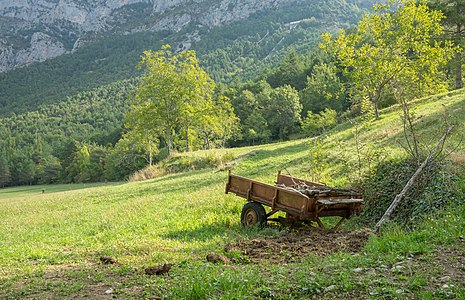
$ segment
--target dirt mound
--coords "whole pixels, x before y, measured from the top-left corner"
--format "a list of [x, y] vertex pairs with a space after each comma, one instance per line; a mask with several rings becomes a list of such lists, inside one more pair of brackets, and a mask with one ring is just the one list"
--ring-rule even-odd
[[234, 244], [227, 244], [224, 249], [226, 252], [233, 251], [238, 251], [252, 261], [256, 262], [264, 260], [268, 260], [274, 262], [292, 262], [297, 260], [310, 254], [320, 256], [324, 256], [335, 252], [342, 251], [355, 253], [359, 251], [366, 243], [369, 237], [373, 232], [369, 229], [353, 231], [333, 231], [316, 228], [305, 228], [285, 235], [276, 237], [250, 240], [244, 240]]

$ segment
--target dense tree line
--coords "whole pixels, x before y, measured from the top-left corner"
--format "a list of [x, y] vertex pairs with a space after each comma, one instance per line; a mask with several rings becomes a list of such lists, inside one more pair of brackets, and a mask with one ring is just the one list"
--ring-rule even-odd
[[[116, 83], [79, 94], [59, 104], [47, 105], [36, 111], [0, 119], [0, 169], [4, 170], [0, 179], [0, 185], [88, 181], [103, 180], [101, 159], [121, 137], [122, 127], [122, 119], [127, 109], [126, 99], [134, 94], [135, 80], [131, 80]], [[108, 178], [113, 177], [109, 174]]]
[[[285, 140], [292, 136], [301, 134], [301, 122], [307, 118], [307, 110], [317, 114], [324, 109], [333, 108], [340, 112], [347, 107], [347, 99], [341, 95], [341, 83], [335, 68], [329, 67], [331, 63], [320, 51], [303, 56], [292, 49], [276, 68], [262, 74], [261, 79], [234, 86], [218, 85], [209, 87], [211, 98], [206, 102], [205, 96], [200, 96], [196, 102], [207, 114], [197, 115], [190, 104], [180, 99], [176, 106], [182, 113], [180, 119], [173, 119], [172, 126], [163, 135], [162, 124], [158, 118], [149, 114], [145, 120], [134, 111], [126, 116], [131, 102], [140, 103], [142, 110], [147, 111], [142, 101], [144, 92], [139, 87], [140, 79], [122, 81], [76, 95], [58, 104], [43, 105], [37, 111], [0, 118], [0, 185], [119, 180], [126, 178], [133, 172], [161, 159], [170, 151], [184, 151], [208, 148], [263, 143], [275, 140]], [[149, 125], [142, 136], [138, 136], [133, 129], [141, 125], [141, 120], [143, 125]], [[326, 88], [328, 78], [332, 78], [333, 83]], [[192, 99], [193, 95], [189, 93], [185, 99]], [[325, 99], [319, 99], [319, 94], [325, 94]], [[310, 134], [316, 134], [318, 130], [313, 132], [306, 130]], [[154, 94], [167, 93], [160, 90]], [[169, 131], [174, 134], [168, 139]]]
[[[344, 115], [362, 113], [384, 107], [393, 103], [393, 99], [408, 108], [407, 101], [445, 87], [446, 77], [456, 78], [456, 74], [448, 72], [447, 60], [460, 51], [448, 42], [442, 43], [441, 14], [413, 1], [402, 1], [403, 8], [394, 13], [390, 6], [378, 6], [375, 17], [367, 16], [359, 23], [359, 27], [342, 31], [335, 37], [325, 35], [319, 48], [306, 52], [291, 49], [275, 67], [269, 68], [257, 75], [257, 79], [218, 85], [200, 66], [194, 53], [190, 51], [172, 54], [167, 47], [158, 52], [146, 51], [141, 62], [145, 71], [142, 77], [115, 83], [76, 95], [58, 104], [43, 105], [37, 110], [0, 119], [0, 186], [22, 184], [122, 180], [135, 171], [161, 160], [171, 152], [230, 146], [250, 145], [297, 137], [318, 135], [333, 126]], [[421, 39], [410, 39], [409, 27], [414, 27]], [[382, 64], [385, 69], [373, 68], [374, 63]], [[390, 51], [389, 56], [376, 57]]]

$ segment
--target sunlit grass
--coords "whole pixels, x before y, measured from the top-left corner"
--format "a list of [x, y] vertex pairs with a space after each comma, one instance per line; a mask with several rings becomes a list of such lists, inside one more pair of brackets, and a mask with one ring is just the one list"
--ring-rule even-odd
[[[221, 168], [208, 168], [169, 175], [155, 179], [133, 183], [37, 186], [0, 189], [0, 298], [53, 298], [106, 296], [105, 291], [111, 288], [113, 293], [124, 298], [202, 299], [209, 298], [238, 299], [298, 299], [315, 297], [338, 298], [437, 298], [446, 297], [459, 298], [465, 295], [463, 286], [457, 285], [452, 289], [445, 289], [435, 283], [430, 274], [442, 274], [433, 260], [437, 247], [456, 247], [465, 234], [465, 219], [464, 206], [453, 207], [426, 220], [412, 232], [394, 225], [385, 228], [381, 237], [373, 235], [365, 248], [359, 254], [337, 253], [324, 258], [313, 256], [306, 257], [302, 262], [284, 265], [243, 263], [228, 265], [215, 265], [204, 261], [209, 252], [222, 253], [225, 244], [239, 240], [284, 234], [280, 227], [246, 230], [240, 226], [240, 213], [245, 200], [224, 193], [228, 170]], [[192, 152], [173, 158], [172, 165], [184, 156], [205, 158], [209, 156], [236, 158], [254, 151], [251, 155], [231, 165], [234, 173], [270, 183], [274, 182], [278, 169], [306, 179], [314, 177], [309, 167], [311, 153], [315, 139], [311, 138], [259, 146]], [[346, 162], [356, 159], [355, 129], [348, 124], [343, 124], [323, 137], [322, 153], [327, 164], [324, 171], [326, 183], [338, 185], [349, 184], [356, 170], [347, 168]], [[367, 145], [374, 141], [391, 157], [405, 155], [396, 140], [401, 138], [401, 122], [398, 111], [391, 109], [383, 111], [382, 118], [360, 129], [360, 140]], [[444, 111], [442, 104], [446, 104], [458, 125], [465, 122], [465, 97], [460, 93], [443, 97], [434, 102], [420, 100], [415, 112], [421, 116], [424, 139], [434, 141], [438, 132], [435, 127]], [[168, 277], [150, 277], [143, 274], [144, 267], [167, 262], [175, 264]], [[103, 266], [99, 260], [101, 254], [117, 258], [119, 265]], [[422, 268], [408, 264], [407, 257], [419, 257], [427, 262]], [[400, 261], [405, 266], [400, 274], [390, 270]], [[463, 154], [463, 148], [456, 148], [453, 159], [460, 161]], [[461, 139], [457, 133], [450, 140], [456, 143]]]

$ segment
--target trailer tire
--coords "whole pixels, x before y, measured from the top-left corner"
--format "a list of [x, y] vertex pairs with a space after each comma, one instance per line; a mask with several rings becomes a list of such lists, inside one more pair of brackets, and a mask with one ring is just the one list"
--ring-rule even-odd
[[266, 213], [264, 208], [260, 203], [256, 202], [247, 202], [243, 207], [241, 215], [241, 222], [244, 227], [251, 227], [256, 225], [263, 226], [265, 225], [267, 220]]

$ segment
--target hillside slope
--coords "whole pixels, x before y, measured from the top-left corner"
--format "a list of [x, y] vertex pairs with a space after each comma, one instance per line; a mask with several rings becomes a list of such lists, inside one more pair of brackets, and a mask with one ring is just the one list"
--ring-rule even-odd
[[[0, 74], [0, 116], [33, 110], [40, 104], [58, 102], [79, 92], [139, 75], [135, 67], [143, 50], [151, 49], [158, 50], [162, 44], [170, 44], [176, 49], [194, 49], [208, 72], [216, 81], [229, 82], [236, 79], [244, 81], [257, 76], [267, 67], [274, 66], [292, 46], [301, 52], [312, 49], [323, 31], [334, 31], [357, 22], [362, 12], [360, 5], [346, 0], [332, 1], [323, 0], [315, 1], [302, 0], [288, 1], [195, 1], [175, 1], [159, 12], [156, 8], [159, 1], [154, 2], [155, 8], [141, 0], [144, 4], [123, 6], [129, 11], [115, 11], [110, 19], [121, 17], [125, 24], [105, 24], [109, 20], [95, 17], [97, 21], [104, 22], [104, 31], [91, 31], [69, 28], [71, 21], [53, 23], [56, 18], [44, 16], [45, 20], [0, 33], [0, 47], [5, 43], [16, 44], [20, 47], [27, 46], [35, 39], [46, 45], [36, 51], [53, 54], [53, 49], [65, 49], [67, 44], [71, 45], [66, 55], [60, 55], [53, 59], [43, 59], [37, 54], [41, 62]], [[53, 48], [42, 35], [52, 35], [51, 31], [60, 39], [70, 39]], [[0, 64], [9, 62], [7, 54], [14, 51], [0, 48]], [[81, 31], [90, 36], [81, 38], [71, 33]], [[92, 12], [91, 8], [85, 8], [86, 13]], [[63, 1], [59, 3], [71, 3], [74, 1]], [[124, 20], [126, 15], [133, 19]], [[87, 40], [81, 43], [80, 39]]]
[[[444, 202], [444, 206], [429, 217], [420, 220], [409, 230], [393, 224], [384, 228], [381, 237], [364, 230], [338, 233], [322, 232], [309, 229], [303, 235], [278, 226], [270, 226], [262, 230], [241, 228], [239, 218], [244, 200], [224, 193], [227, 170], [209, 169], [188, 171], [147, 181], [62, 192], [63, 187], [39, 187], [35, 190], [28, 189], [27, 196], [16, 188], [0, 189], [0, 231], [2, 236], [0, 246], [0, 294], [2, 298], [71, 298], [98, 297], [194, 299], [278, 299], [298, 299], [315, 297], [323, 299], [350, 298], [442, 298], [459, 299], [465, 297], [465, 257], [464, 248], [465, 226], [465, 208], [462, 195], [465, 188], [463, 146], [453, 147], [463, 136], [463, 130], [458, 130], [450, 139], [454, 164], [449, 171], [456, 172], [455, 190], [463, 192]], [[211, 155], [222, 155], [227, 151], [234, 157], [256, 151], [231, 167], [235, 173], [272, 183], [277, 171], [285, 169], [297, 176], [311, 179], [316, 176], [328, 183], [343, 186], [356, 177], [356, 169], [345, 163], [356, 161], [356, 129], [347, 122], [320, 139], [309, 139], [252, 147], [185, 154], [199, 159]], [[446, 107], [449, 120], [455, 120], [456, 126], [463, 127], [465, 120], [465, 90], [420, 100], [416, 104], [422, 135], [427, 141], [438, 134], [438, 125]], [[396, 141], [402, 137], [399, 111], [394, 108], [382, 113], [382, 119], [358, 130], [357, 138], [367, 146], [381, 147], [387, 157], [399, 158], [405, 155]], [[173, 264], [168, 276], [146, 276], [145, 268], [164, 263]], [[205, 261], [208, 253], [221, 254], [228, 258], [218, 264]], [[111, 256], [119, 263], [104, 265], [100, 256]], [[322, 167], [317, 175], [314, 163], [316, 158]], [[360, 227], [355, 218], [346, 228]], [[182, 156], [169, 163], [178, 163]], [[18, 192], [16, 197], [7, 196]]]

